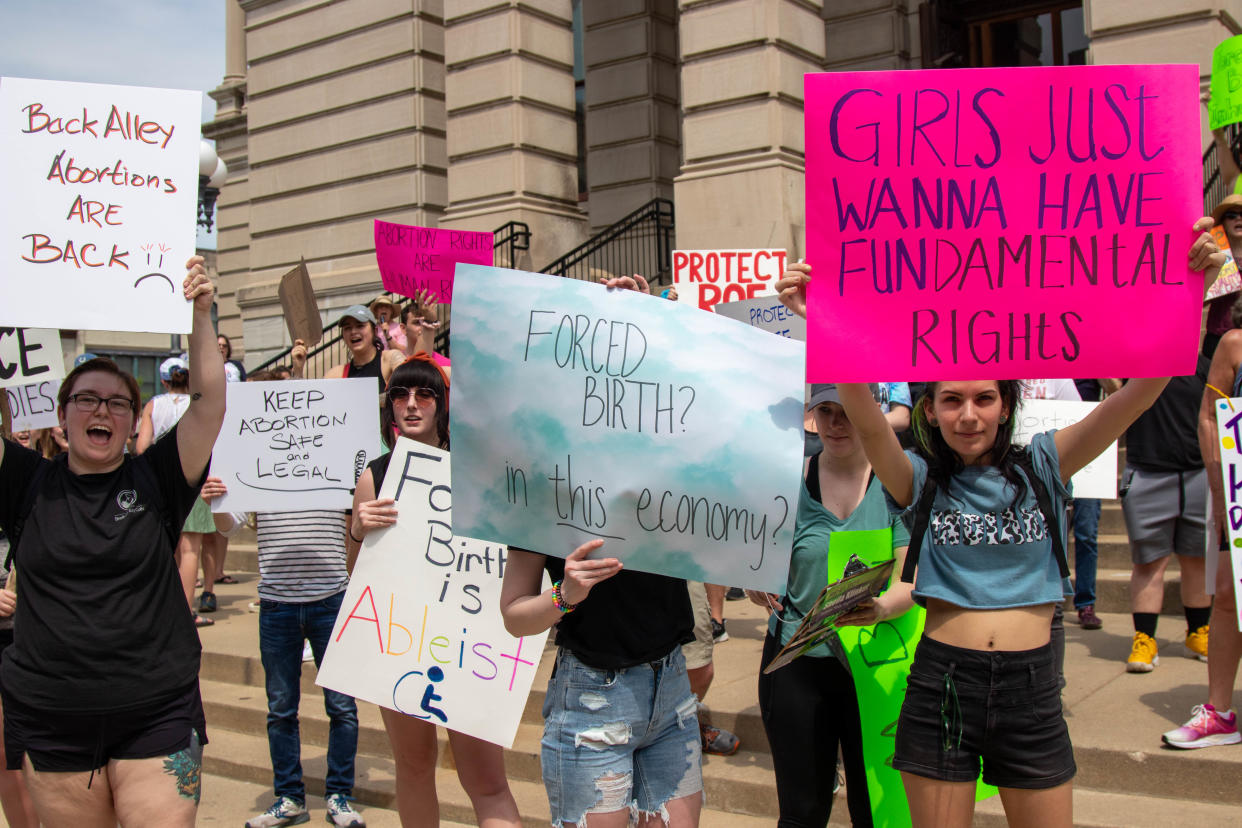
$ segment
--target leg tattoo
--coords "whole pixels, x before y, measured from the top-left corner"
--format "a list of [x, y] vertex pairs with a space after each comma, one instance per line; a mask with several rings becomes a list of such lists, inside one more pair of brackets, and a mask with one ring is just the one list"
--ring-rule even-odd
[[201, 794], [201, 771], [203, 750], [196, 731], [192, 731], [190, 747], [167, 757], [164, 762], [164, 770], [176, 780], [177, 789], [180, 796], [187, 799], [193, 799], [197, 807]]

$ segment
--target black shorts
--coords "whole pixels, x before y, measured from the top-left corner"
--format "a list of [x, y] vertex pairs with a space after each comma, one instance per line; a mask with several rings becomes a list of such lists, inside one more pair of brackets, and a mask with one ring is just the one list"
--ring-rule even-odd
[[992, 652], [957, 648], [925, 637], [918, 643], [898, 724], [893, 767], [916, 775], [951, 782], [969, 782], [979, 778], [981, 761], [983, 781], [999, 787], [1030, 789], [1051, 788], [1073, 779], [1076, 769], [1071, 742], [1063, 716], [1056, 660], [1050, 645], [1027, 651]]
[[21, 770], [24, 755], [28, 755], [35, 770], [41, 772], [84, 772], [97, 770], [112, 760], [141, 759], [173, 755], [190, 747], [192, 733], [197, 733], [199, 744], [206, 745], [205, 718], [197, 680], [193, 685], [172, 695], [132, 710], [104, 713], [70, 713], [38, 709], [23, 704], [6, 692], [3, 699], [4, 743], [8, 770]]

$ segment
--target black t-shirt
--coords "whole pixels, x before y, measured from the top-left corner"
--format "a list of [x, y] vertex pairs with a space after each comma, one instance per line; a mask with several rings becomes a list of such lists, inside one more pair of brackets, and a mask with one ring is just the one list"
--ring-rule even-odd
[[[593, 586], [588, 596], [576, 609], [562, 617], [556, 627], [555, 643], [570, 650], [583, 663], [599, 669], [620, 669], [664, 658], [675, 647], [693, 640], [694, 621], [685, 580], [633, 570], [622, 569], [618, 574]], [[544, 567], [553, 581], [563, 580], [565, 561], [548, 555]]]
[[347, 378], [372, 377], [382, 381], [382, 351], [377, 348], [375, 356], [371, 361], [360, 367], [353, 364], [351, 360], [346, 362], [343, 374]]
[[1197, 433], [1199, 413], [1210, 363], [1209, 358], [1199, 355], [1195, 374], [1181, 377], [1174, 377], [1152, 406], [1130, 426], [1125, 435], [1126, 463], [1142, 470], [1157, 472], [1175, 472], [1196, 470], [1203, 467]]
[[45, 466], [33, 505], [22, 526], [14, 558], [19, 575], [16, 626], [22, 633], [4, 655], [0, 675], [5, 691], [33, 707], [62, 712], [103, 713], [135, 708], [183, 690], [197, 681], [201, 647], [175, 563], [175, 541], [202, 485], [188, 485], [182, 472], [175, 427], [139, 457], [126, 456], [118, 469], [104, 474], [74, 475], [64, 454], [50, 461], [7, 440], [0, 469], [0, 525], [11, 535], [38, 467]]

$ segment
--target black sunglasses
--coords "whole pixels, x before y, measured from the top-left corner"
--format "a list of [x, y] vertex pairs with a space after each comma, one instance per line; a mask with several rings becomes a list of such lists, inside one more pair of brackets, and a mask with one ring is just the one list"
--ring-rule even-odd
[[395, 405], [399, 402], [406, 402], [412, 393], [417, 404], [426, 406], [439, 399], [439, 395], [434, 389], [426, 387], [411, 388], [399, 386], [388, 388], [387, 393], [389, 402]]

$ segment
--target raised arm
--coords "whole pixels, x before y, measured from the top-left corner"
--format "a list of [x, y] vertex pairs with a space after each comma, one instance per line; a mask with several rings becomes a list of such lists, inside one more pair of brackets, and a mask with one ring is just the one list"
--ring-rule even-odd
[[868, 385], [863, 383], [838, 383], [837, 388], [841, 398], [841, 402], [852, 425], [859, 434], [867, 457], [877, 477], [887, 490], [900, 505], [905, 506], [912, 500], [913, 478], [913, 465], [901, 446], [899, 440], [879, 406], [875, 401]]
[[1242, 329], [1235, 329], [1224, 334], [1214, 354], [1207, 379], [1207, 383], [1199, 412], [1198, 433], [1199, 444], [1207, 475], [1208, 484], [1211, 495], [1211, 505], [1218, 529], [1225, 527], [1226, 501], [1223, 485], [1216, 413], [1216, 403], [1221, 397], [1215, 388], [1228, 394], [1232, 388], [1237, 368], [1242, 364]]
[[154, 441], [154, 431], [152, 418], [153, 400], [148, 400], [141, 412], [136, 441], [136, 450], [138, 454], [144, 453]]
[[182, 467], [187, 482], [197, 483], [202, 477], [223, 422], [226, 403], [224, 361], [217, 347], [217, 339], [210, 316], [215, 290], [205, 271], [203, 258], [195, 255], [187, 263], [187, 274], [183, 284], [184, 297], [193, 304], [192, 329], [189, 337], [190, 387], [191, 401], [177, 428], [177, 438]]

